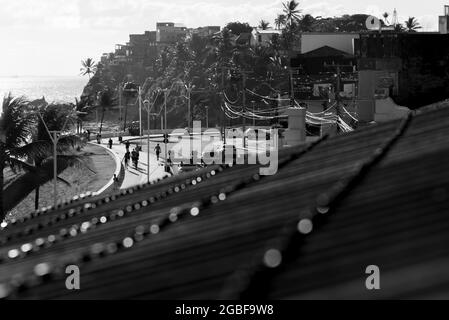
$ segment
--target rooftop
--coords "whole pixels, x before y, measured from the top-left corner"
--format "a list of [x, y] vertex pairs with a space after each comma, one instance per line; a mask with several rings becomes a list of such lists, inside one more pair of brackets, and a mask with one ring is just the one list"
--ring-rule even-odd
[[[262, 298], [285, 299], [310, 298], [430, 298], [447, 297], [449, 293], [449, 246], [449, 214], [449, 167], [449, 102], [444, 102], [413, 113], [408, 118], [371, 126], [332, 138], [324, 138], [310, 145], [286, 149], [279, 154], [279, 170], [275, 176], [258, 176], [258, 166], [211, 166], [200, 171], [165, 179], [155, 184], [137, 187], [109, 197], [90, 197], [65, 204], [59, 209], [42, 213], [0, 231], [0, 295], [11, 298], [135, 298], [170, 299]], [[65, 280], [64, 265], [77, 264], [82, 271], [82, 286], [80, 291], [68, 291], [61, 284]], [[382, 290], [367, 291], [365, 287], [365, 268], [370, 265], [380, 266]]]

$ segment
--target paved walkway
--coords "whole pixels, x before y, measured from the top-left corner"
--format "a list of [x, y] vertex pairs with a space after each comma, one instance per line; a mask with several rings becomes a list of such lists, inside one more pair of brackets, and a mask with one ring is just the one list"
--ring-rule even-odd
[[[123, 182], [120, 189], [124, 189], [135, 186], [141, 184], [146, 183], [148, 178], [147, 169], [147, 152], [141, 151], [139, 154], [139, 160], [137, 170], [132, 164], [131, 159], [126, 169], [125, 167], [125, 174]], [[162, 162], [158, 161], [155, 155], [150, 152], [150, 181], [165, 177], [168, 174], [164, 172]], [[111, 151], [116, 154], [120, 158], [123, 165], [124, 165], [124, 156], [126, 152], [125, 145], [118, 142], [118, 138], [112, 138], [113, 142]], [[109, 139], [106, 138], [101, 141], [103, 145], [107, 145]], [[130, 146], [130, 153], [136, 145], [133, 142]], [[123, 140], [125, 140], [136, 137], [123, 137]]]

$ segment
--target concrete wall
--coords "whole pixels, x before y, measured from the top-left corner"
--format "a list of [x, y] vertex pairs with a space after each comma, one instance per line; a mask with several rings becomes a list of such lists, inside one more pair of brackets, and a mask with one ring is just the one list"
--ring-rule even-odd
[[329, 46], [342, 51], [346, 52], [350, 54], [354, 54], [354, 50], [353, 39], [358, 39], [360, 34], [354, 33], [301, 33], [301, 53], [306, 53], [324, 46]]

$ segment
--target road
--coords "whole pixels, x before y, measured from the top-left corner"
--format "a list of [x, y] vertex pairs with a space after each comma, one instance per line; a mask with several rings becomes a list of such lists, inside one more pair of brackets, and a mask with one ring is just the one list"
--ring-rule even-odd
[[[120, 189], [124, 189], [135, 186], [141, 184], [146, 183], [148, 178], [147, 161], [147, 153], [145, 149], [139, 153], [139, 159], [137, 169], [132, 165], [131, 160], [128, 166], [125, 170], [125, 176]], [[161, 161], [157, 161], [156, 156], [150, 152], [150, 175], [149, 180], [152, 181], [165, 177], [168, 174], [164, 172], [163, 166]], [[124, 156], [126, 152], [125, 144], [119, 144], [118, 138], [112, 138], [113, 142], [112, 146], [111, 151], [119, 157], [124, 165]], [[130, 148], [131, 152], [135, 146], [136, 148], [136, 142], [132, 141]], [[107, 145], [109, 139], [102, 139], [101, 144]], [[128, 139], [135, 138], [133, 137], [123, 137], [124, 141]]]

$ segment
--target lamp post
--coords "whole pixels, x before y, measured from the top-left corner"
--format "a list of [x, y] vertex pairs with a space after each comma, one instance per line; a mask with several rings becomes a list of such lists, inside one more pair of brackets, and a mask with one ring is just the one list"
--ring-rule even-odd
[[150, 104], [148, 100], [145, 100], [144, 103], [145, 107], [146, 105], [147, 115], [147, 183], [149, 183], [150, 177], [150, 115], [151, 109]]
[[208, 106], [207, 105], [205, 106], [206, 112], [206, 128], [208, 129], [209, 128], [208, 117]]
[[68, 122], [71, 115], [72, 115], [73, 111], [69, 114], [68, 114], [66, 119], [61, 130], [59, 131], [55, 131], [57, 130], [50, 131], [48, 127], [41, 114], [38, 111], [37, 113], [43, 124], [53, 144], [53, 173], [54, 177], [53, 186], [54, 204], [54, 208], [56, 208], [57, 202], [57, 144], [60, 138], [58, 135], [59, 134], [63, 132]]

